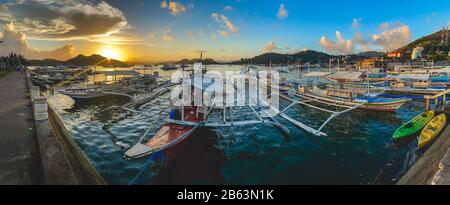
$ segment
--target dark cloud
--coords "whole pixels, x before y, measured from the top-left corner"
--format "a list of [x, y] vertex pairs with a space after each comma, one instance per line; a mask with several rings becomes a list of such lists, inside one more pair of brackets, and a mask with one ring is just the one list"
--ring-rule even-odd
[[113, 33], [117, 33], [128, 25], [127, 21], [122, 12], [118, 9], [113, 7], [107, 3], [102, 1], [74, 0], [57, 1], [55, 0], [41, 0], [39, 1], [34, 0], [15, 3], [8, 6], [9, 12], [14, 18], [14, 22], [18, 30], [25, 32], [31, 38], [50, 39], [61, 40], [87, 38], [100, 35], [107, 35]]

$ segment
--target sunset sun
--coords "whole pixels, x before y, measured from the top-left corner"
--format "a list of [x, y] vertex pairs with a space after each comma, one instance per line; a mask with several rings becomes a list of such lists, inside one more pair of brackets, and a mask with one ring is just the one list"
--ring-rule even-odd
[[122, 60], [123, 60], [123, 56], [121, 55], [120, 51], [114, 48], [110, 47], [104, 47], [106, 48], [102, 48], [99, 52], [99, 54], [109, 59]]

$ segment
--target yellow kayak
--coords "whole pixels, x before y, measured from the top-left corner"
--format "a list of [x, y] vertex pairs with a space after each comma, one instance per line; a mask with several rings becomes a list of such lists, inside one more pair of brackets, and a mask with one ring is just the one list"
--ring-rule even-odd
[[438, 136], [445, 126], [446, 122], [446, 118], [445, 114], [441, 114], [436, 116], [425, 126], [425, 127], [420, 134], [418, 144], [418, 148], [421, 149], [435, 138]]

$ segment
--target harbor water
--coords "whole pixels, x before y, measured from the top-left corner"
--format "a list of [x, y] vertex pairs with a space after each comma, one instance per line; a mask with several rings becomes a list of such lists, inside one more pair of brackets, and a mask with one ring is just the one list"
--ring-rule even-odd
[[[122, 105], [129, 100], [125, 97], [107, 97], [76, 104], [71, 98], [61, 94], [56, 94], [47, 100], [54, 107], [81, 148], [95, 167], [109, 184], [128, 184], [143, 169], [143, 174], [136, 179], [134, 184], [394, 184], [417, 159], [420, 154], [416, 149], [417, 141], [415, 137], [399, 142], [392, 141], [392, 133], [400, 125], [423, 111], [424, 103], [418, 98], [404, 105], [395, 113], [355, 110], [344, 114], [333, 120], [323, 130], [328, 136], [320, 137], [309, 134], [281, 118], [277, 119], [290, 130], [289, 134], [284, 133], [277, 127], [265, 124], [214, 129], [198, 128], [179, 151], [174, 159], [162, 163], [148, 162], [148, 158], [133, 160], [123, 160], [123, 153], [135, 144], [148, 127], [153, 115], [139, 115], [123, 112], [105, 116], [101, 114], [103, 109], [117, 105]], [[329, 114], [301, 105], [296, 105], [287, 112], [289, 116], [317, 129], [328, 118]], [[240, 70], [243, 66], [209, 66], [207, 70]], [[171, 72], [159, 71], [161, 75], [170, 76]], [[281, 106], [287, 106], [289, 102], [281, 100]]]

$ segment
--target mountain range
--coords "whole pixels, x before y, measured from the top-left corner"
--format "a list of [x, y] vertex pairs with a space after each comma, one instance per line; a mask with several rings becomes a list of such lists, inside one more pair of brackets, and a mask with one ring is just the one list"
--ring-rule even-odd
[[64, 61], [57, 60], [53, 59], [33, 60], [29, 60], [30, 65], [37, 66], [56, 66], [60, 65], [73, 66], [95, 66], [93, 65], [102, 66], [111, 66], [120, 67], [129, 66], [129, 65], [118, 60], [113, 59], [109, 59], [100, 55], [96, 54], [91, 55], [87, 56], [81, 54], [71, 59]]

